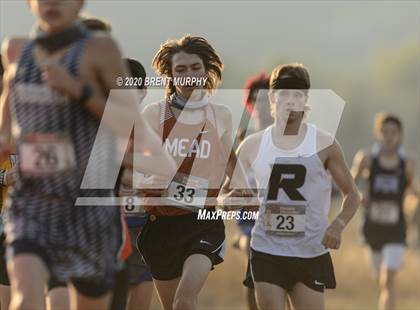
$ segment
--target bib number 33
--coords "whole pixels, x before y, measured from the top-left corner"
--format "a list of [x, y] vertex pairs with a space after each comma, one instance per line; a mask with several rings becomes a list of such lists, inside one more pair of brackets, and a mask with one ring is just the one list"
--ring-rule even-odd
[[204, 179], [197, 177], [178, 174], [170, 184], [168, 188], [168, 199], [173, 203], [181, 208], [189, 210], [196, 210], [204, 208], [205, 203], [207, 195], [208, 187], [208, 181]]

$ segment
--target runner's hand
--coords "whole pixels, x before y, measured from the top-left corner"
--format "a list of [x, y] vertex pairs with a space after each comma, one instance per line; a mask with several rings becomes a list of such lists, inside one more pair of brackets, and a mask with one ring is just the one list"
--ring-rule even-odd
[[365, 207], [366, 208], [368, 207], [369, 201], [368, 196], [364, 194], [361, 194], [361, 206]]
[[170, 182], [170, 180], [166, 177], [155, 175], [147, 177], [146, 177], [141, 180], [137, 185], [139, 191], [143, 194], [155, 196], [160, 196], [166, 192]]
[[139, 191], [135, 189], [128, 188], [122, 187], [120, 187], [119, 191], [118, 189], [118, 194], [120, 197], [129, 196], [139, 196]]
[[[259, 209], [259, 205], [251, 205], [248, 203], [256, 199], [254, 192], [249, 189], [242, 190], [244, 189], [237, 190], [239, 189], [234, 189], [228, 193], [220, 195], [218, 200], [224, 211], [235, 210], [244, 208], [249, 211], [256, 211]], [[233, 203], [236, 199], [238, 202], [237, 204]]]
[[77, 100], [81, 95], [81, 84], [77, 80], [72, 77], [65, 67], [59, 64], [45, 64], [42, 69], [42, 78], [45, 83], [52, 89], [57, 91], [73, 99]]
[[323, 244], [326, 249], [339, 249], [339, 248], [341, 244], [341, 235], [344, 228], [337, 220], [334, 220], [329, 226], [326, 231], [324, 237], [322, 241], [322, 246]]

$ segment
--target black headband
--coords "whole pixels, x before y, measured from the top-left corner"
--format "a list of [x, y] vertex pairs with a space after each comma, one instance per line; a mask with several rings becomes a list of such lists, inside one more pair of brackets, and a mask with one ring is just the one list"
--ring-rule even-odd
[[302, 79], [301, 79], [293, 77], [283, 77], [285, 78], [280, 78], [274, 81], [270, 88], [273, 89], [299, 89], [308, 90], [309, 88], [309, 84]]

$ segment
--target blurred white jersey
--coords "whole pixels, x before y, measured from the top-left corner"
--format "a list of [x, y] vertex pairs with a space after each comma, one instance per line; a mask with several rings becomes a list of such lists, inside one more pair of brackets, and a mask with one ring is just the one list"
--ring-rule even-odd
[[331, 179], [318, 155], [317, 148], [317, 127], [313, 124], [306, 124], [307, 130], [302, 142], [299, 146], [290, 150], [283, 150], [274, 145], [272, 138], [272, 132], [273, 126], [268, 127], [264, 132], [256, 158], [251, 166], [256, 178], [260, 207], [259, 216], [252, 231], [251, 246], [254, 250], [274, 255], [309, 258], [318, 256], [328, 252], [321, 243], [327, 226], [331, 200]]

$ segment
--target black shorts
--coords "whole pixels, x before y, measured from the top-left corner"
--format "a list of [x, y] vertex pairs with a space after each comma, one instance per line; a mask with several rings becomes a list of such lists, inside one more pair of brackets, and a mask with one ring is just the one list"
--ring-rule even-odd
[[149, 266], [147, 266], [142, 257], [136, 246], [136, 241], [141, 231], [142, 227], [129, 227], [130, 238], [132, 243], [132, 247], [133, 249], [132, 254], [128, 257], [127, 261], [128, 269], [128, 280], [130, 285], [137, 285], [147, 281], [152, 281], [152, 277], [151, 272]]
[[330, 289], [334, 289], [336, 285], [334, 270], [330, 254], [328, 253], [312, 258], [306, 258], [279, 256], [272, 255], [256, 251], [251, 248], [251, 253], [250, 262], [251, 260], [250, 271], [253, 282], [265, 282], [277, 285], [288, 291], [292, 291], [296, 284], [300, 282], [312, 289], [319, 292], [324, 292], [325, 288]]
[[[121, 269], [117, 270], [115, 274], [115, 285], [112, 293], [111, 304], [110, 309], [115, 310], [120, 309], [124, 310], [126, 307], [128, 292], [129, 281], [128, 274], [128, 268], [126, 264], [124, 264]], [[49, 282], [48, 287], [49, 291], [58, 288], [66, 288], [67, 284], [52, 278]], [[77, 281], [72, 283], [81, 294], [84, 294], [78, 290], [83, 289], [84, 288], [80, 286], [80, 282]]]
[[[10, 286], [10, 283], [7, 271], [6, 256], [6, 250], [4, 242], [5, 240], [5, 235], [3, 232], [0, 237], [0, 284], [7, 286]], [[48, 289], [51, 290], [55, 288], [62, 287], [66, 287], [66, 283], [58, 281], [55, 279], [51, 278], [48, 284]]]
[[393, 226], [389, 226], [376, 224], [371, 222], [366, 219], [364, 223], [362, 228], [363, 236], [365, 241], [373, 251], [381, 251], [383, 247], [387, 244], [394, 243], [402, 244], [406, 245], [406, 227], [405, 222]]
[[50, 280], [48, 284], [48, 290], [50, 291], [54, 289], [63, 287], [67, 287], [67, 284], [65, 282], [59, 281], [58, 280], [54, 278], [50, 278]]
[[128, 267], [125, 262], [117, 272], [116, 270], [115, 279], [115, 284], [112, 296], [110, 308], [112, 310], [125, 310], [127, 306], [127, 302], [129, 287], [129, 278]]
[[[79, 293], [85, 296], [96, 298], [102, 296], [108, 292], [113, 289], [114, 281], [113, 273], [110, 277], [104, 278], [72, 278], [70, 281], [74, 286]], [[44, 263], [48, 268], [49, 264], [49, 258], [44, 249], [40, 246], [34, 242], [30, 240], [19, 240], [12, 242], [9, 246], [10, 254], [14, 256], [25, 253], [26, 254], [33, 254], [39, 256]], [[59, 287], [63, 287], [67, 284], [52, 277], [51, 278], [49, 284], [48, 283], [49, 290]]]
[[225, 228], [222, 220], [197, 220], [197, 213], [175, 216], [159, 216], [149, 215], [147, 221], [140, 234], [137, 245], [147, 265], [151, 268], [151, 272], [154, 279], [163, 281], [174, 279], [181, 276], [184, 262], [187, 258], [193, 254], [203, 254], [209, 258], [213, 266], [222, 262], [224, 258], [225, 244]]
[[1, 233], [0, 240], [0, 283], [1, 285], [10, 286], [10, 283], [7, 271], [6, 257], [5, 240], [5, 234], [3, 233]]
[[246, 273], [245, 278], [242, 283], [243, 283], [244, 286], [251, 289], [254, 289], [254, 284], [251, 273], [250, 266], [250, 257], [248, 257], [248, 260]]
[[[0, 283], [1, 285], [10, 286], [10, 281], [8, 276], [6, 260], [6, 251], [4, 243], [5, 237], [4, 233], [3, 233], [0, 238]], [[60, 287], [66, 287], [66, 283], [55, 280], [57, 279], [51, 278], [48, 284], [48, 289], [51, 290]]]

